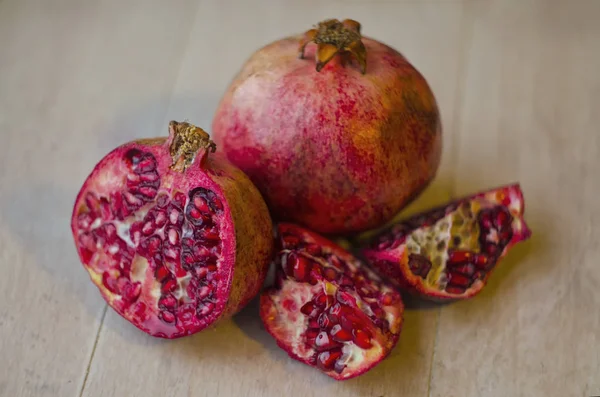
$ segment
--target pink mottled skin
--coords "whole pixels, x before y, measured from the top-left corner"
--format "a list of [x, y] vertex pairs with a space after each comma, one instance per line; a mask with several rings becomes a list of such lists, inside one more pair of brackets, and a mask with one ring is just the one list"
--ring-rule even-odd
[[229, 159], [246, 173], [262, 193], [274, 217], [279, 220], [295, 222], [324, 234], [346, 234], [374, 228], [387, 221], [421, 191], [434, 177], [440, 162], [442, 144], [440, 116], [435, 98], [424, 77], [397, 51], [375, 40], [362, 38], [367, 50], [367, 71], [362, 75], [356, 62], [337, 55], [319, 73], [315, 69], [315, 43], [307, 45], [304, 60], [298, 57], [299, 36], [279, 40], [257, 51], [242, 68], [221, 100], [213, 121], [213, 137]]

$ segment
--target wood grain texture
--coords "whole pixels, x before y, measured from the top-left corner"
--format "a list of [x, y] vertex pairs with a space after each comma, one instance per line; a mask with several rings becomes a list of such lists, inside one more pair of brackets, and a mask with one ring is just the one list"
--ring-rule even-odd
[[[162, 122], [177, 70], [172, 64], [180, 59], [192, 22], [187, 16], [194, 13], [197, 3], [181, 2], [177, 9], [158, 1], [100, 1], [88, 2], [66, 1], [6, 1], [0, 3], [0, 171], [0, 340], [0, 395], [20, 397], [79, 396], [105, 305], [77, 258], [69, 227], [72, 205], [79, 187], [96, 162], [109, 149], [136, 136], [167, 132]], [[166, 30], [155, 27], [165, 25], [165, 19], [176, 19], [180, 22]], [[148, 6], [153, 12], [140, 12]]]
[[[600, 178], [599, 106], [600, 100], [600, 2], [596, 0], [388, 0], [292, 1], [176, 0], [87, 1], [0, 0], [0, 247], [0, 396], [70, 397], [127, 396], [397, 396], [426, 397], [600, 396], [600, 335], [599, 304]], [[440, 173], [430, 188], [403, 213], [413, 213], [455, 196], [513, 181], [521, 181], [527, 202], [526, 217], [534, 233], [532, 240], [514, 249], [491, 279], [490, 285], [474, 300], [440, 307], [409, 301], [400, 343], [389, 358], [366, 375], [338, 383], [287, 357], [260, 325], [256, 300], [232, 320], [198, 335], [174, 341], [152, 339], [135, 328], [106, 307], [77, 258], [68, 226], [75, 194], [95, 163], [114, 146], [134, 138], [165, 134], [168, 120], [186, 118], [208, 129], [219, 98], [241, 64], [257, 48], [284, 35], [305, 30], [320, 20], [333, 17], [358, 19], [365, 33], [398, 48], [428, 78], [440, 103], [444, 126], [444, 154]]]
[[[258, 317], [256, 301], [231, 321], [221, 324], [217, 329], [172, 342], [157, 341], [143, 335], [110, 310], [107, 315], [90, 372], [84, 396], [159, 395], [186, 396], [320, 396], [331, 395], [364, 396], [427, 395], [438, 308], [427, 308], [417, 311], [413, 302], [406, 314], [405, 327], [399, 344], [390, 357], [376, 368], [363, 376], [344, 382], [335, 382], [309, 367], [290, 359], [264, 330]], [[187, 117], [202, 126], [209, 126], [219, 98], [241, 65], [253, 51], [271, 41], [286, 35], [304, 31], [320, 20], [331, 17], [360, 19], [365, 32], [401, 50], [429, 79], [438, 97], [444, 118], [451, 125], [455, 110], [454, 103], [459, 60], [462, 8], [455, 5], [405, 4], [341, 5], [286, 3], [258, 2], [234, 8], [222, 6], [219, 2], [201, 2], [185, 56], [183, 60], [165, 121]], [[449, 198], [447, 179], [445, 184], [434, 184], [420, 201], [408, 210], [413, 210]], [[449, 161], [453, 130], [449, 126], [447, 152], [443, 161]], [[219, 31], [222, 35], [218, 40], [209, 40]], [[444, 59], [444, 68], [439, 68], [440, 58]]]
[[445, 307], [441, 315], [432, 379], [432, 397], [523, 396], [600, 396], [600, 292], [599, 288], [600, 194], [600, 142], [597, 129], [600, 122], [600, 24], [600, 1], [495, 1], [473, 3], [468, 15], [473, 21], [472, 43], [468, 54], [463, 109], [460, 122], [460, 142], [456, 189], [459, 194], [512, 181], [521, 181], [526, 200], [525, 216], [533, 231], [532, 239], [514, 250], [499, 267], [485, 290], [475, 300]]

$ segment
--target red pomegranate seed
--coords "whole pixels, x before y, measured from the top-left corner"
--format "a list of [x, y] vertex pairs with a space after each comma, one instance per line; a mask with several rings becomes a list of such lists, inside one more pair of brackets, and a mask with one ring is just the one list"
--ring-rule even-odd
[[196, 267], [195, 271], [196, 277], [200, 280], [204, 279], [208, 273], [208, 269], [204, 267]]
[[203, 299], [210, 295], [212, 291], [210, 287], [208, 286], [203, 286], [198, 289], [198, 296], [202, 299]]
[[463, 294], [466, 290], [466, 288], [459, 287], [453, 286], [449, 286], [446, 288], [446, 292], [452, 294]]
[[107, 289], [113, 293], [117, 293], [117, 279], [112, 277], [109, 273], [110, 272], [104, 272], [102, 278], [103, 284]]
[[322, 251], [320, 246], [316, 244], [307, 244], [304, 248], [305, 251], [309, 254], [317, 257], [321, 255]]
[[465, 288], [470, 286], [471, 284], [471, 279], [457, 273], [450, 273], [448, 274], [449, 278], [448, 283], [452, 285], [461, 287]]
[[331, 329], [330, 333], [333, 340], [339, 342], [347, 342], [351, 340], [352, 336], [350, 332], [342, 328], [340, 324], [335, 324]]
[[173, 200], [173, 204], [177, 205], [180, 209], [183, 209], [186, 203], [187, 199], [185, 194], [181, 192], [178, 192], [174, 194]]
[[339, 288], [336, 294], [336, 297], [339, 302], [345, 305], [348, 305], [354, 307], [357, 305], [356, 300], [356, 298], [349, 293], [341, 290]]
[[324, 313], [321, 313], [318, 319], [318, 321], [320, 328], [324, 329], [328, 329], [332, 327], [333, 325], [333, 323], [326, 313], [322, 312]]
[[315, 349], [318, 351], [328, 350], [334, 348], [339, 347], [340, 343], [333, 341], [325, 331], [321, 331], [317, 336], [315, 339]]
[[199, 306], [199, 314], [202, 316], [206, 316], [212, 312], [214, 308], [214, 303], [210, 302], [207, 303]]
[[318, 312], [318, 309], [311, 300], [302, 306], [300, 310], [301, 312], [302, 313], [310, 317], [315, 317]]
[[306, 258], [302, 256], [298, 255], [294, 253], [287, 254], [286, 272], [288, 276], [292, 277], [298, 281], [307, 281], [309, 273], [311, 269], [311, 262]]
[[353, 335], [353, 340], [356, 345], [364, 349], [368, 349], [373, 346], [372, 345], [371, 340], [371, 336], [366, 332], [360, 329], [356, 329], [352, 331]]
[[154, 223], [157, 228], [159, 228], [165, 225], [167, 221], [167, 216], [165, 211], [157, 211], [156, 214]]
[[473, 265], [469, 263], [466, 264], [452, 267], [452, 272], [453, 272], [469, 276], [473, 275], [475, 269]]
[[385, 293], [382, 297], [382, 304], [388, 306], [396, 303], [400, 301], [400, 296], [398, 293], [394, 292], [388, 292], [390, 293]]
[[201, 197], [198, 195], [196, 195], [193, 202], [196, 210], [202, 212], [207, 213], [211, 213], [211, 211], [205, 198]]
[[177, 282], [174, 278], [170, 278], [166, 280], [165, 280], [162, 286], [161, 291], [166, 294], [166, 293], [174, 291], [177, 287]]
[[322, 269], [321, 265], [317, 263], [313, 263], [313, 267], [310, 271], [309, 278], [309, 284], [313, 285], [317, 285], [322, 279]]
[[86, 212], [81, 214], [78, 216], [78, 225], [81, 229], [85, 230], [89, 230], [90, 227], [94, 220], [94, 218], [90, 212]]
[[179, 243], [179, 235], [178, 230], [172, 227], [168, 229], [167, 236], [168, 239], [170, 244], [173, 245], [178, 245]]
[[335, 269], [328, 267], [329, 268], [325, 268], [323, 274], [326, 280], [327, 279], [329, 281], [333, 281], [337, 279], [339, 275], [339, 274]]
[[283, 247], [281, 248], [286, 249], [291, 249], [295, 248], [299, 245], [301, 241], [299, 237], [292, 235], [284, 235], [286, 236], [282, 236], [281, 240]]
[[454, 250], [449, 253], [448, 264], [451, 265], [460, 265], [468, 262], [471, 260], [472, 254], [471, 252], [467, 251]]
[[166, 277], [170, 276], [170, 272], [169, 271], [166, 267], [161, 265], [162, 266], [157, 267], [155, 273], [155, 277], [157, 281], [162, 282]]
[[473, 259], [473, 263], [479, 268], [485, 268], [488, 262], [488, 258], [484, 255], [480, 254], [476, 254]]
[[172, 312], [166, 311], [162, 311], [159, 313], [159, 317], [165, 322], [171, 324], [176, 322], [176, 318], [174, 314]]
[[479, 221], [481, 226], [486, 230], [488, 230], [492, 228], [491, 212], [489, 210], [485, 209], [479, 212]]
[[163, 309], [173, 310], [177, 307], [177, 302], [176, 298], [169, 294], [169, 295], [162, 296], [158, 303], [160, 308]]
[[317, 362], [317, 366], [324, 370], [331, 370], [334, 366], [336, 361], [342, 356], [342, 352], [341, 348], [322, 352], [318, 355]]

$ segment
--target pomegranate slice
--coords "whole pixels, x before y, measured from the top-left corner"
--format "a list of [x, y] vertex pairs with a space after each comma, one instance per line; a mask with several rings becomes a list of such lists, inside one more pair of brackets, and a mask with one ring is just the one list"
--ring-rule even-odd
[[80, 259], [104, 298], [115, 311], [146, 333], [157, 337], [174, 338], [192, 334], [240, 310], [257, 294], [265, 278], [272, 252], [272, 225], [268, 210], [258, 191], [246, 176], [217, 153], [208, 157], [208, 150], [216, 150], [206, 132], [190, 124], [172, 121], [169, 126], [169, 137], [134, 141], [116, 148], [100, 161], [84, 183], [75, 202], [71, 225]]
[[513, 184], [472, 195], [395, 224], [377, 236], [371, 246], [362, 250], [363, 255], [374, 268], [394, 282], [400, 287], [420, 296], [434, 300], [456, 300], [465, 299], [475, 296], [485, 285], [496, 265], [514, 245], [529, 238], [531, 233], [523, 218], [524, 208], [524, 199], [519, 184]]
[[342, 248], [314, 233], [295, 225], [283, 223], [278, 225], [278, 253], [275, 258], [276, 268], [276, 284], [262, 293], [260, 304], [260, 315], [268, 332], [274, 337], [278, 345], [293, 358], [318, 369], [336, 380], [345, 380], [359, 375], [371, 369], [387, 356], [398, 341], [403, 319], [404, 306], [399, 293]]

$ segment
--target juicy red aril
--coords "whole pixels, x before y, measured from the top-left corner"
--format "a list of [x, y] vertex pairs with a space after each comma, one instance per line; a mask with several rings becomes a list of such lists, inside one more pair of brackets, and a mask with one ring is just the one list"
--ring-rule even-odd
[[326, 370], [332, 370], [337, 360], [342, 356], [342, 351], [340, 347], [336, 349], [322, 352], [318, 354], [317, 360], [317, 364], [319, 368]]
[[321, 351], [328, 350], [339, 347], [340, 343], [336, 342], [330, 337], [326, 331], [321, 331], [315, 339], [314, 346], [317, 351]]
[[428, 258], [422, 255], [416, 254], [411, 254], [409, 257], [409, 266], [413, 274], [417, 275], [421, 277], [426, 277], [431, 269], [432, 265]]
[[337, 324], [332, 327], [331, 332], [332, 339], [339, 342], [347, 342], [351, 340], [352, 340], [352, 336], [351, 332], [344, 329], [338, 324]]
[[287, 257], [285, 269], [288, 276], [292, 277], [299, 281], [307, 281], [312, 265], [311, 261], [304, 257], [291, 252]]
[[356, 345], [364, 349], [369, 349], [372, 345], [371, 340], [371, 336], [366, 332], [360, 329], [357, 329], [352, 332], [353, 336], [353, 340]]

